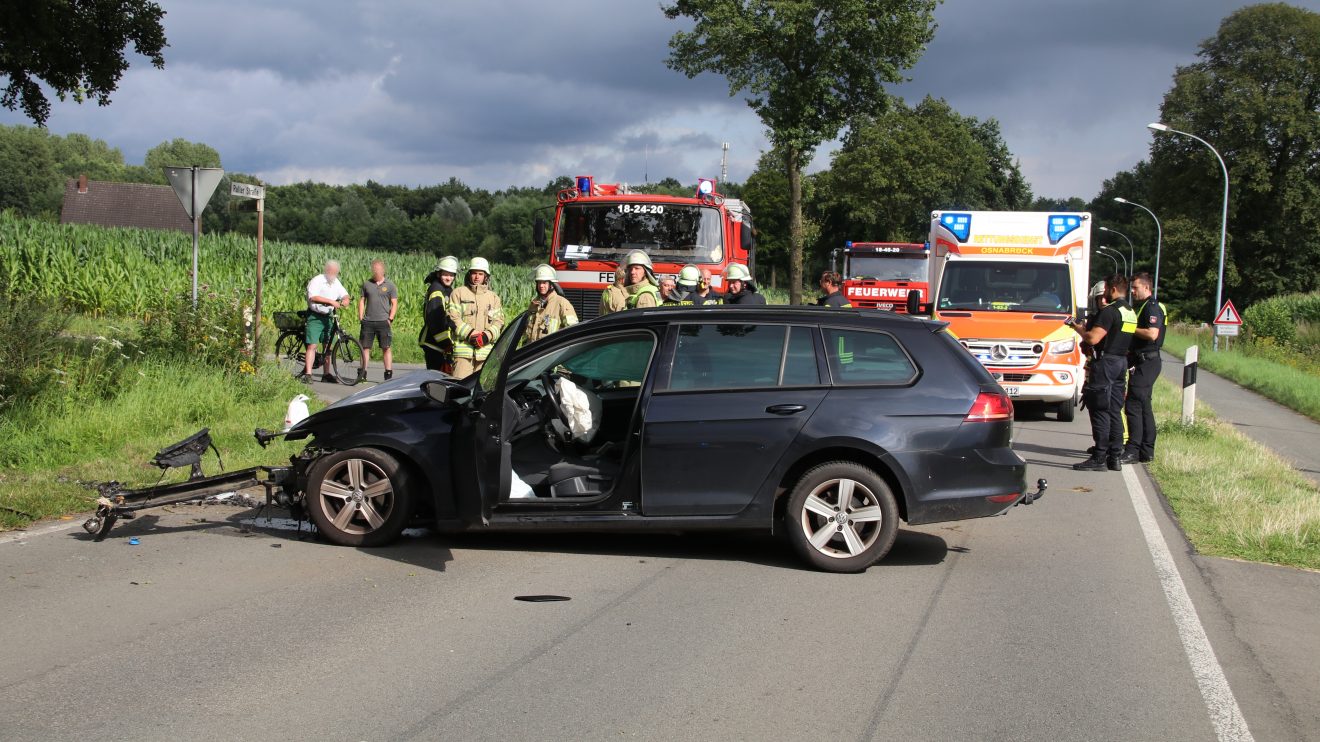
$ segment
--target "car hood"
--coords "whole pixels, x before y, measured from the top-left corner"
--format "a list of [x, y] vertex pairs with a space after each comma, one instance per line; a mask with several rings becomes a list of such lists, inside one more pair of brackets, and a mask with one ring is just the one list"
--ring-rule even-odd
[[400, 410], [430, 402], [421, 389], [423, 383], [430, 380], [451, 380], [450, 376], [438, 371], [420, 370], [410, 372], [337, 401], [304, 419], [290, 430], [291, 434], [305, 433], [327, 422], [368, 411], [376, 412]]

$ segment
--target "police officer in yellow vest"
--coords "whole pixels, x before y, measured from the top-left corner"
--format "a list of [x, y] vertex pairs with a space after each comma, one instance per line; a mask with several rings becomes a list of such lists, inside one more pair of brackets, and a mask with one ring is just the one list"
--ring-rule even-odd
[[1131, 373], [1125, 409], [1128, 434], [1128, 440], [1122, 462], [1135, 464], [1153, 461], [1156, 441], [1156, 423], [1152, 406], [1153, 385], [1161, 374], [1162, 364], [1160, 353], [1164, 341], [1166, 321], [1164, 308], [1152, 293], [1152, 279], [1150, 273], [1137, 273], [1132, 280], [1132, 292], [1137, 318], [1137, 328], [1129, 350]]
[[1105, 280], [1105, 297], [1110, 301], [1088, 324], [1086, 330], [1078, 330], [1071, 317], [1068, 322], [1081, 336], [1083, 342], [1092, 348], [1092, 359], [1082, 396], [1089, 410], [1095, 448], [1087, 460], [1074, 465], [1073, 469], [1085, 471], [1121, 470], [1121, 458], [1123, 454], [1123, 412], [1128, 349], [1137, 326], [1137, 315], [1124, 301], [1129, 283], [1123, 275], [1113, 275]]
[[626, 267], [621, 265], [616, 268], [614, 282], [603, 290], [600, 305], [600, 315], [603, 316], [612, 313], [622, 311], [627, 308], [627, 300], [628, 296], [625, 286], [627, 275]]
[[524, 343], [535, 342], [561, 329], [577, 324], [578, 318], [573, 306], [560, 292], [555, 271], [551, 266], [543, 264], [536, 267], [532, 276], [535, 286], [535, 295], [531, 301], [528, 310], [529, 316], [524, 337]]
[[423, 326], [419, 340], [424, 353], [427, 369], [449, 373], [453, 371], [453, 349], [452, 326], [448, 313], [448, 300], [454, 289], [454, 282], [459, 270], [459, 262], [455, 256], [446, 256], [440, 260], [438, 266], [426, 277], [427, 285], [423, 314]]
[[649, 255], [642, 250], [633, 250], [628, 256], [625, 262], [626, 274], [625, 290], [627, 294], [627, 308], [631, 309], [660, 306], [660, 299], [658, 285]]
[[490, 276], [489, 262], [484, 258], [476, 257], [471, 260], [465, 278], [464, 285], [453, 290], [448, 303], [448, 314], [454, 326], [454, 377], [462, 379], [481, 369], [491, 350], [492, 344], [499, 338], [505, 323], [501, 299], [489, 286]]

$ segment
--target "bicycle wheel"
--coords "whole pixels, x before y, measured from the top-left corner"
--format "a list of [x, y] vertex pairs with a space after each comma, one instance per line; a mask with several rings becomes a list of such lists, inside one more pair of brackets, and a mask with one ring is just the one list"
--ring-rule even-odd
[[362, 357], [361, 346], [357, 340], [345, 334], [341, 334], [333, 346], [331, 359], [333, 372], [341, 384], [352, 386], [359, 382], [358, 372], [361, 367]]
[[294, 332], [288, 332], [280, 335], [275, 346], [276, 361], [280, 368], [292, 374], [301, 374], [305, 369], [305, 346], [301, 334]]

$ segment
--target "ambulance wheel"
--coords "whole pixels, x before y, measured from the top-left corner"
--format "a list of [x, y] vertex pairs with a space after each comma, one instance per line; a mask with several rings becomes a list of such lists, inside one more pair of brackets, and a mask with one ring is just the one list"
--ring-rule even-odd
[[1060, 422], [1074, 422], [1076, 414], [1076, 400], [1069, 399], [1058, 403], [1056, 410], [1057, 418]]
[[411, 487], [406, 469], [391, 455], [374, 448], [356, 448], [327, 455], [316, 461], [309, 471], [305, 501], [308, 514], [311, 520], [328, 540], [339, 545], [361, 547], [381, 546], [396, 540], [405, 528], [412, 510]]

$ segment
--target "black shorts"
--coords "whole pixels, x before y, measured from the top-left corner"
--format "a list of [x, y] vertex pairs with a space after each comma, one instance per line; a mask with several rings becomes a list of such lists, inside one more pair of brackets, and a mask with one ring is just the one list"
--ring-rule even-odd
[[364, 350], [369, 350], [375, 341], [379, 338], [379, 347], [383, 350], [390, 349], [392, 344], [392, 325], [387, 321], [369, 321], [363, 320], [361, 324], [360, 335], [360, 343]]

